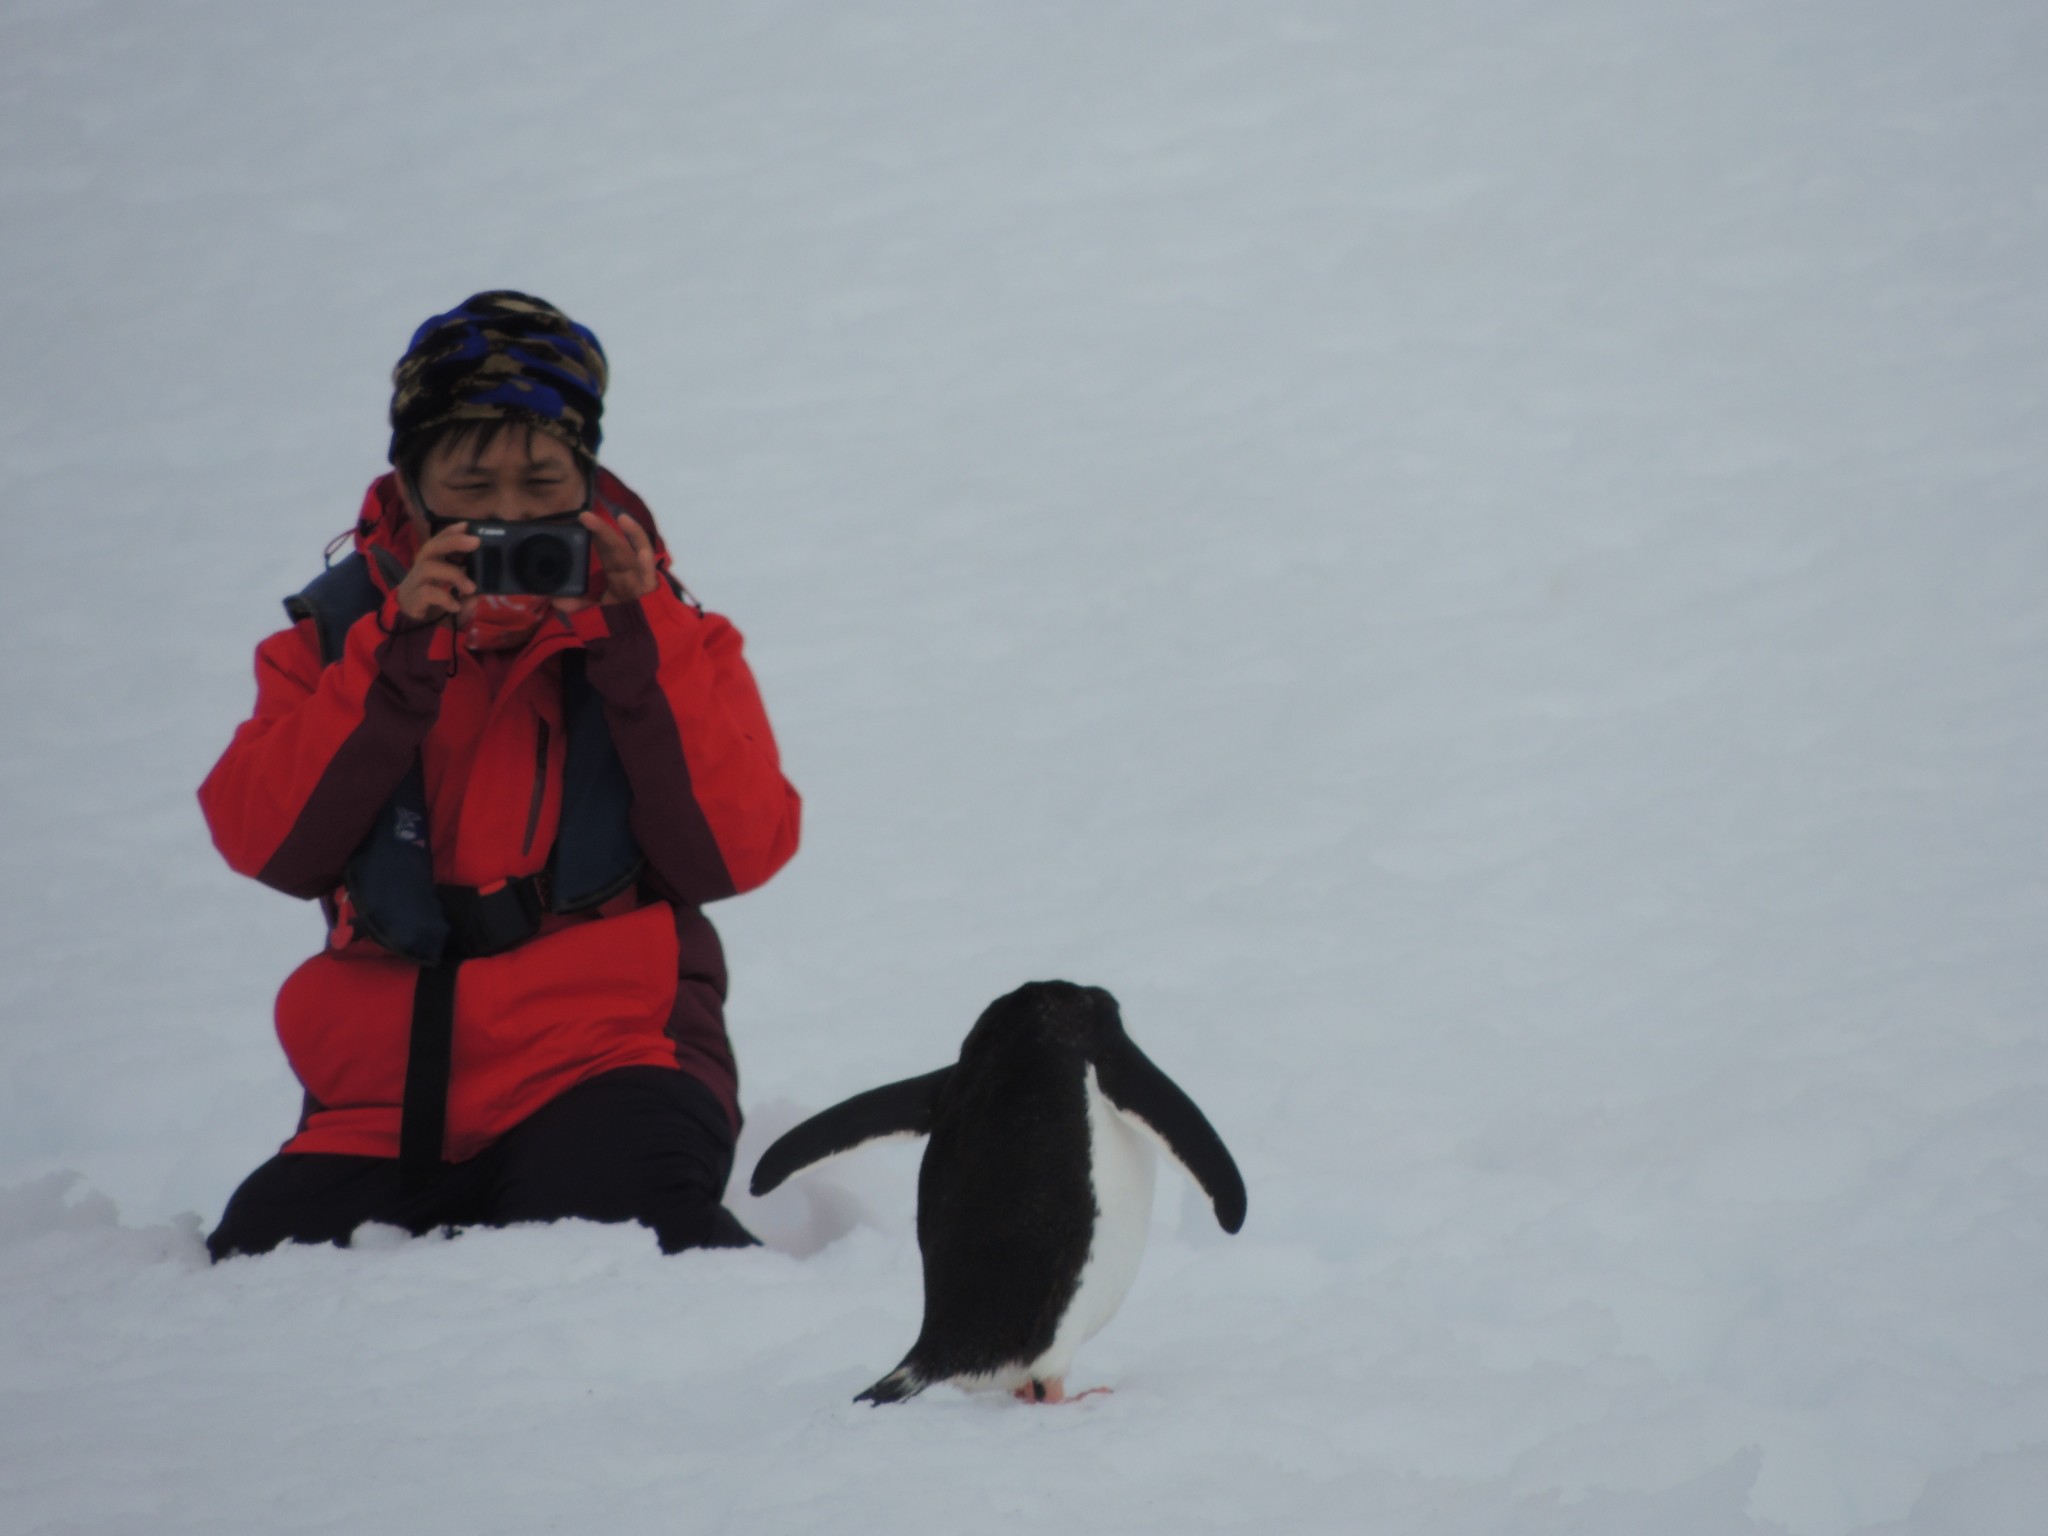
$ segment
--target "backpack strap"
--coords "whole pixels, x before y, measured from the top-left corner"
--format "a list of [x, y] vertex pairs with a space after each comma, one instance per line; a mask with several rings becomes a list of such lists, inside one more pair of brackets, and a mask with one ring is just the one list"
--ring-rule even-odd
[[565, 738], [565, 763], [559, 829], [549, 863], [548, 908], [565, 914], [599, 906], [635, 883], [645, 859], [630, 826], [632, 791], [605, 718], [602, 700], [585, 676], [586, 657], [579, 651], [562, 656], [561, 693]]
[[[384, 594], [376, 585], [367, 560], [361, 553], [354, 553], [324, 571], [298, 593], [283, 600], [286, 613], [295, 622], [311, 619], [317, 628], [323, 663], [331, 664], [342, 658], [348, 631], [358, 620], [381, 607]], [[397, 563], [385, 550], [377, 552]]]
[[[451, 927], [434, 893], [423, 770], [416, 758], [345, 867], [344, 881], [357, 919], [377, 942], [396, 953], [428, 965], [440, 961], [447, 946]], [[365, 556], [358, 551], [331, 566], [283, 604], [294, 622], [312, 620], [318, 636], [323, 663], [331, 666], [342, 658], [350, 629], [363, 617], [380, 609], [384, 598]], [[379, 568], [386, 577], [405, 574], [394, 556], [378, 548]]]
[[402, 1188], [414, 1194], [432, 1184], [441, 1169], [452, 1064], [452, 1031], [460, 960], [423, 966], [416, 977], [409, 1035], [407, 1066], [402, 1092], [399, 1163]]

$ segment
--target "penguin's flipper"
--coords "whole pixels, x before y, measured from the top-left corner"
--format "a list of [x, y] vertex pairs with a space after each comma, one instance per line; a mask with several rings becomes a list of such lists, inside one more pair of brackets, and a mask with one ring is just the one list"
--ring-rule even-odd
[[773, 1190], [793, 1174], [817, 1162], [876, 1140], [929, 1134], [937, 1099], [954, 1069], [950, 1065], [935, 1072], [873, 1089], [848, 1099], [801, 1122], [773, 1143], [757, 1162], [749, 1190], [757, 1198]]
[[1223, 1142], [1194, 1102], [1126, 1037], [1095, 1061], [1097, 1081], [1108, 1102], [1147, 1132], [1208, 1196], [1221, 1227], [1232, 1234], [1241, 1228], [1247, 1212], [1247, 1194], [1241, 1175]]

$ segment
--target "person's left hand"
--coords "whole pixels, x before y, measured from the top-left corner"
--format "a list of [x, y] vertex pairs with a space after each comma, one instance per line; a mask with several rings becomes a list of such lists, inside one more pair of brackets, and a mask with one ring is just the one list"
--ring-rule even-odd
[[[654, 590], [660, 579], [654, 548], [648, 533], [628, 514], [620, 514], [616, 526], [594, 511], [585, 511], [578, 521], [590, 531], [605, 575], [605, 589], [600, 602], [605, 605], [636, 601]], [[589, 597], [554, 598], [555, 608], [568, 615], [593, 605]]]

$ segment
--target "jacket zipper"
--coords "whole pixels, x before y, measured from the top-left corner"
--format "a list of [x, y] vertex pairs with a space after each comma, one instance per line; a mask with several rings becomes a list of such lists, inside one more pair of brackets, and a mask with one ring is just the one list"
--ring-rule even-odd
[[535, 779], [529, 812], [529, 818], [521, 854], [530, 854], [543, 808], [550, 741], [550, 727], [543, 719], [538, 724]]

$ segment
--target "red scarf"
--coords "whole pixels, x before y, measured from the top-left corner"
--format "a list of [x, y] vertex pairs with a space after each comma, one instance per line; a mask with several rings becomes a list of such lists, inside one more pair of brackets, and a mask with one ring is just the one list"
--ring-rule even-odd
[[491, 594], [475, 597], [470, 619], [461, 631], [462, 642], [471, 650], [506, 650], [518, 648], [533, 636], [554, 610], [549, 597], [524, 594]]

